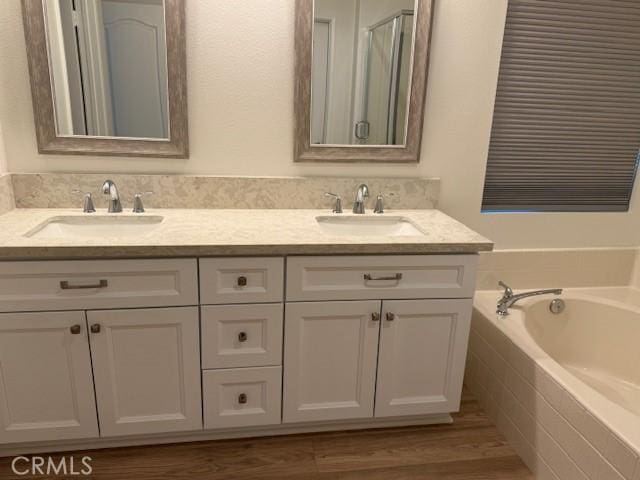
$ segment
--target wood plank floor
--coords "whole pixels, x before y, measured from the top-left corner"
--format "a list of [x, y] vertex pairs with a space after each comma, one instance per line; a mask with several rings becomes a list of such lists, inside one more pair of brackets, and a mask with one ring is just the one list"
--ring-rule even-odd
[[[465, 392], [461, 411], [452, 425], [445, 425], [312, 434], [251, 439], [228, 440], [157, 446], [124, 448], [72, 453], [78, 459], [85, 454], [92, 457], [93, 480], [249, 480], [327, 480], [331, 479], [352, 480], [530, 480], [534, 478], [503, 437], [487, 419], [472, 396]], [[35, 477], [14, 475], [10, 468], [10, 458], [0, 459], [0, 479], [62, 478], [42, 476]]]

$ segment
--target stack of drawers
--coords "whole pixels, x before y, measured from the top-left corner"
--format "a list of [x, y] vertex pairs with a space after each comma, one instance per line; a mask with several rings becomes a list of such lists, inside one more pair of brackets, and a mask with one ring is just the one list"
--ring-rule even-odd
[[284, 258], [207, 258], [199, 260], [200, 272], [201, 340], [203, 387], [203, 413], [205, 429], [231, 428], [281, 424]]

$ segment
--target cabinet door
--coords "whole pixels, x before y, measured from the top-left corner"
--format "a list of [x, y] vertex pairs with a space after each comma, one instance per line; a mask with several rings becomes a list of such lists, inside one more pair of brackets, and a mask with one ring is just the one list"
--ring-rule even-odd
[[202, 424], [198, 318], [197, 307], [94, 311], [87, 313], [101, 435], [110, 436], [157, 433], [201, 429]]
[[0, 443], [26, 442], [98, 437], [98, 429], [85, 316], [84, 312], [36, 313], [0, 314]]
[[377, 383], [375, 416], [379, 417], [449, 413], [459, 408], [470, 323], [472, 299], [458, 300], [423, 300], [383, 301]]
[[355, 302], [328, 302], [287, 304], [285, 318], [284, 393], [283, 423], [318, 421], [372, 417], [375, 385], [377, 348], [379, 332], [379, 314], [381, 305], [379, 301], [359, 301]]

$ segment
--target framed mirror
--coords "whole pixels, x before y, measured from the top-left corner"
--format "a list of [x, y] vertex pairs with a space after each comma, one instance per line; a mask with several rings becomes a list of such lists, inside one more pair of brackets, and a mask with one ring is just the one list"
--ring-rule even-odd
[[188, 157], [188, 137], [185, 36], [185, 0], [22, 0], [23, 16], [38, 148], [40, 153], [61, 154], [167, 157], [184, 158]]
[[297, 0], [296, 11], [295, 157], [296, 161], [367, 162], [418, 162], [423, 125], [432, 6], [432, 0]]

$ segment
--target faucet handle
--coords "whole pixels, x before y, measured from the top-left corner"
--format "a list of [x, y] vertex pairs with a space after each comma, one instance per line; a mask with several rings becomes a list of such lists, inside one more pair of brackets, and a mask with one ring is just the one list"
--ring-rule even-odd
[[146, 195], [151, 195], [155, 192], [151, 191], [147, 191], [145, 192], [141, 192], [137, 193], [134, 195], [133, 206], [133, 212], [136, 213], [144, 213], [145, 209], [143, 204], [142, 197]]
[[326, 192], [325, 195], [327, 197], [331, 197], [335, 199], [335, 204], [333, 209], [333, 213], [335, 213], [339, 214], [343, 213], [341, 197], [338, 195], [334, 193]]
[[503, 296], [507, 298], [513, 296], [513, 291], [511, 287], [510, 287], [502, 281], [499, 281], [498, 284], [500, 288], [501, 286], [504, 290], [504, 292]]
[[375, 206], [373, 212], [377, 214], [383, 214], [384, 212], [384, 197], [387, 196], [391, 197], [394, 196], [394, 193], [390, 193], [384, 194], [385, 193], [381, 193], [377, 195]]
[[93, 201], [91, 192], [85, 192], [78, 189], [74, 189], [71, 193], [79, 194], [83, 194], [83, 213], [95, 213], [96, 211]]

